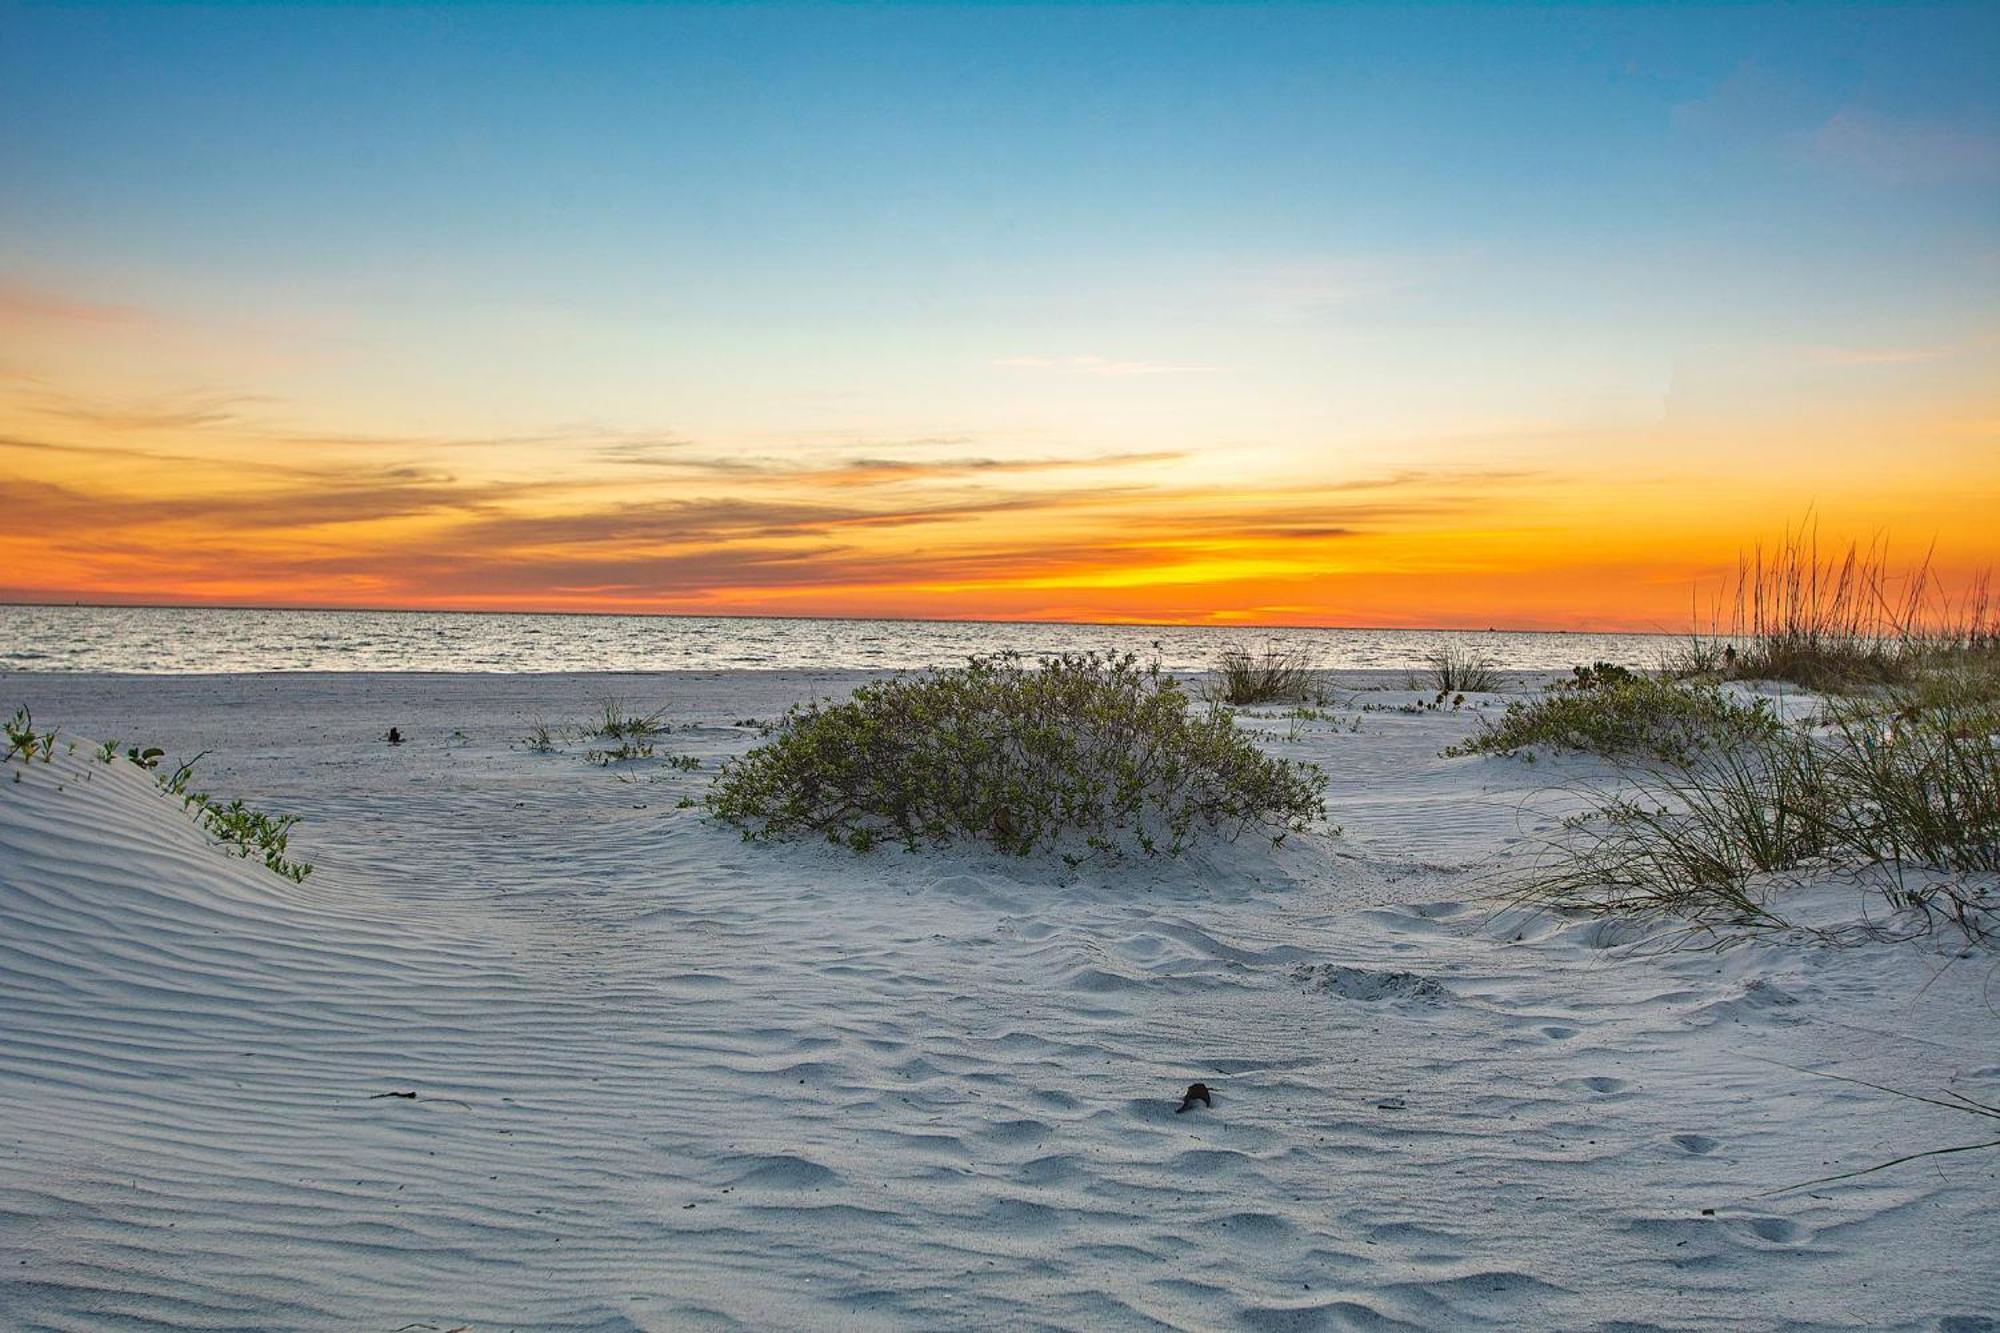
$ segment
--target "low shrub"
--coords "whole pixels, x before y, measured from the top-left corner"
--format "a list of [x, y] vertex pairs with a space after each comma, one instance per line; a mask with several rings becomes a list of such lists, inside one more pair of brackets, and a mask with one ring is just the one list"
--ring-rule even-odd
[[1319, 769], [1265, 756], [1221, 711], [1196, 711], [1181, 684], [1131, 655], [1062, 654], [1029, 666], [1016, 657], [973, 658], [967, 665], [862, 685], [845, 703], [812, 702], [795, 707], [779, 722], [773, 739], [726, 766], [710, 790], [708, 808], [755, 840], [814, 834], [861, 851], [891, 841], [911, 850], [971, 838], [1016, 855], [1057, 848], [1072, 866], [1093, 855], [1115, 858], [1131, 850], [1176, 856], [1202, 831], [1234, 837], [1254, 828], [1277, 841], [1324, 813]]
[[1511, 755], [1538, 747], [1580, 750], [1612, 758], [1639, 757], [1679, 762], [1711, 749], [1724, 749], [1770, 737], [1780, 725], [1763, 699], [1745, 703], [1716, 687], [1667, 681], [1617, 668], [1578, 668], [1576, 679], [1556, 685], [1531, 701], [1511, 701], [1498, 722], [1484, 720], [1477, 735], [1444, 751], [1447, 756], [1470, 754]]
[[1225, 650], [1211, 669], [1210, 698], [1235, 706], [1247, 706], [1275, 702], [1308, 702], [1320, 699], [1319, 678], [1310, 649], [1270, 643], [1257, 652], [1236, 646]]

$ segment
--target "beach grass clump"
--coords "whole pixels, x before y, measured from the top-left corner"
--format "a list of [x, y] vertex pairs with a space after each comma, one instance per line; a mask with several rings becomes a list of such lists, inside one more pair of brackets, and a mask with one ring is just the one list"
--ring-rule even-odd
[[[600, 702], [594, 719], [583, 726], [580, 731], [585, 739], [594, 739], [603, 743], [586, 751], [586, 761], [606, 766], [655, 757], [657, 739], [671, 731], [671, 724], [666, 721], [664, 708], [645, 713], [630, 711], [622, 701], [612, 698]], [[535, 749], [536, 734], [530, 732], [530, 749]]]
[[632, 712], [620, 699], [608, 698], [598, 704], [596, 717], [583, 728], [585, 736], [615, 742], [651, 742], [672, 728], [665, 720], [665, 708], [646, 713]]
[[896, 842], [911, 850], [970, 839], [1016, 855], [1055, 849], [1073, 867], [1092, 857], [1114, 860], [1126, 854], [1179, 855], [1202, 833], [1233, 838], [1253, 829], [1277, 841], [1323, 814], [1324, 777], [1316, 767], [1264, 756], [1224, 711], [1197, 709], [1180, 683], [1132, 655], [1062, 654], [1027, 663], [1014, 656], [972, 658], [967, 665], [862, 685], [847, 702], [812, 702], [792, 708], [771, 739], [725, 767], [708, 793], [709, 810], [754, 840], [813, 835], [859, 850]]
[[1427, 683], [1440, 695], [1487, 692], [1494, 690], [1498, 683], [1497, 666], [1493, 660], [1460, 643], [1450, 642], [1424, 655]]
[[1276, 702], [1309, 702], [1318, 700], [1322, 693], [1313, 653], [1307, 648], [1270, 642], [1256, 651], [1236, 645], [1223, 650], [1210, 669], [1209, 698], [1234, 706], [1248, 706]]
[[1770, 900], [1754, 891], [1757, 877], [1788, 872], [1860, 872], [1882, 886], [1893, 906], [1951, 922], [1973, 938], [1989, 934], [1995, 903], [1991, 877], [2000, 871], [2000, 716], [1977, 695], [1901, 694], [1887, 710], [1842, 709], [1814, 727], [1775, 727], [1736, 746], [1704, 748], [1638, 774], [1590, 813], [1567, 824], [1528, 895], [1550, 905], [1616, 912], [1668, 911], [1704, 923], [1779, 924]]
[[1671, 681], [1602, 663], [1576, 669], [1573, 679], [1558, 683], [1533, 700], [1510, 702], [1498, 722], [1483, 720], [1478, 734], [1444, 752], [1448, 756], [1472, 754], [1514, 755], [1540, 748], [1577, 750], [1616, 759], [1633, 757], [1680, 763], [1709, 750], [1724, 750], [1769, 739], [1781, 727], [1765, 700], [1742, 701], [1715, 685]]

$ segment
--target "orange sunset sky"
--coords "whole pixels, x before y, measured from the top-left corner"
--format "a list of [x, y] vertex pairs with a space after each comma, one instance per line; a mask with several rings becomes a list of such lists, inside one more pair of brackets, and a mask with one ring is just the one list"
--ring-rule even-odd
[[1718, 9], [1683, 15], [1387, 8], [1029, 10], [937, 6], [914, 10], [36, 11], [0, 15], [5, 197], [0, 203], [0, 597], [7, 600], [1673, 630], [1706, 613], [1741, 550], [1812, 514], [1824, 541], [1883, 536], [1956, 582], [2000, 560], [2000, 122], [1980, 53], [1995, 48], [1991, 13]]

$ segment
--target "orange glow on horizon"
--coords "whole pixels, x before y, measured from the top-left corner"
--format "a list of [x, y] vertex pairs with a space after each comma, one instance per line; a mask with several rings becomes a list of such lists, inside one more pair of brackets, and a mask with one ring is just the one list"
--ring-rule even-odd
[[[1566, 430], [1504, 422], [1430, 438], [1298, 433], [1260, 445], [1155, 441], [1109, 423], [1097, 445], [941, 434], [870, 443], [748, 432], [699, 441], [675, 433], [573, 428], [491, 437], [472, 429], [399, 435], [298, 425], [260, 396], [144, 396], [58, 387], [53, 374], [0, 376], [0, 490], [9, 520], [0, 532], [0, 597], [7, 600], [1203, 624], [1588, 629], [1679, 632], [1721, 618], [1717, 601], [1741, 551], [1811, 513], [1828, 542], [1894, 536], [1910, 559], [1935, 542], [1939, 581], [1958, 588], [2000, 558], [2000, 414], [1985, 383], [1775, 422], [1767, 412]], [[123, 329], [127, 315], [82, 321], [53, 296], [0, 318]]]

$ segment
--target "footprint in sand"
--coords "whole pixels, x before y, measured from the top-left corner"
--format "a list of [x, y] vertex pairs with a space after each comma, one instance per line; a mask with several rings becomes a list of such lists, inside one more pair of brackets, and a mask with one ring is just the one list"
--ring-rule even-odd
[[1568, 1039], [1576, 1035], [1576, 1029], [1557, 1024], [1543, 1026], [1540, 1030], [1543, 1035], [1551, 1040], [1559, 1041]]
[[1606, 1095], [1618, 1092], [1629, 1086], [1626, 1080], [1609, 1076], [1590, 1076], [1567, 1080], [1593, 1093]]
[[1670, 1140], [1684, 1151], [1692, 1155], [1708, 1155], [1721, 1145], [1719, 1140], [1701, 1134], [1689, 1133], [1672, 1135]]
[[1798, 1225], [1786, 1219], [1766, 1216], [1740, 1219], [1742, 1227], [1759, 1240], [1775, 1244], [1791, 1244], [1800, 1240], [1804, 1233]]

